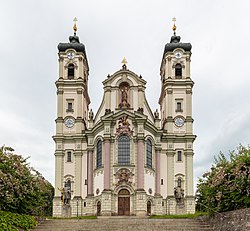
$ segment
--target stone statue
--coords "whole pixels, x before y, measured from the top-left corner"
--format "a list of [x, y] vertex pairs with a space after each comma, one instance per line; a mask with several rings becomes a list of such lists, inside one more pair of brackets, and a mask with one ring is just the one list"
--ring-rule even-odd
[[64, 204], [66, 204], [64, 205], [69, 204], [71, 197], [71, 192], [70, 187], [66, 186], [68, 187], [64, 187]]
[[184, 190], [180, 187], [175, 187], [174, 189], [174, 193], [177, 204], [183, 203], [184, 195]]
[[129, 108], [130, 106], [130, 104], [128, 102], [128, 92], [127, 94], [128, 88], [124, 86], [125, 87], [120, 88], [121, 94], [121, 103], [119, 105], [120, 108]]
[[69, 204], [71, 197], [71, 192], [70, 187], [66, 187], [68, 186], [65, 187], [61, 189], [58, 188], [58, 189], [61, 193], [61, 200], [65, 206], [66, 205]]
[[155, 119], [159, 119], [159, 113], [157, 108], [156, 111], [155, 110], [154, 115]]
[[92, 110], [92, 108], [89, 112], [89, 120], [93, 120], [94, 114]]

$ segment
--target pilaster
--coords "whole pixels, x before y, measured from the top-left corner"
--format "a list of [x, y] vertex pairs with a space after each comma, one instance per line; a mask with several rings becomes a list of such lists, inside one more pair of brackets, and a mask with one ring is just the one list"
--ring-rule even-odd
[[74, 195], [78, 197], [82, 195], [82, 155], [83, 155], [82, 151], [78, 150], [80, 151], [75, 151], [74, 156], [75, 156], [74, 160], [75, 158], [75, 190]]
[[138, 146], [137, 163], [137, 189], [140, 190], [144, 189], [144, 157], [143, 159], [144, 155], [144, 141], [141, 137], [139, 140], [138, 138]]
[[88, 150], [87, 157], [88, 164], [87, 169], [87, 179], [88, 183], [87, 186], [87, 195], [90, 196], [94, 195], [93, 192], [93, 150]]
[[174, 150], [168, 150], [167, 153], [167, 195], [169, 196], [173, 196], [174, 194]]
[[57, 150], [55, 153], [55, 197], [60, 197], [61, 195], [60, 189], [63, 187], [64, 187], [63, 182], [63, 178], [64, 160], [64, 152], [61, 150]]

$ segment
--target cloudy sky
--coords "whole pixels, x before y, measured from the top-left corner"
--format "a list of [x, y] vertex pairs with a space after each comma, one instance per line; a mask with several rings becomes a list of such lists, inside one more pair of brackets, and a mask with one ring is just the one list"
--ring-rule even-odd
[[194, 133], [198, 136], [195, 142], [194, 173], [196, 178], [209, 169], [213, 161], [213, 156], [222, 151], [226, 153], [236, 148], [239, 144], [248, 145], [250, 141], [250, 68], [250, 31], [249, 27], [250, 19], [250, 1], [246, 0], [231, 1], [225, 0], [188, 0], [169, 1], [165, 0], [104, 0], [100, 1], [96, 0], [45, 0], [41, 1], [29, 0], [9, 0], [1, 3], [0, 12], [0, 26], [1, 30], [0, 45], [0, 64], [1, 68], [0, 97], [0, 145], [12, 146], [16, 152], [25, 156], [30, 156], [31, 165], [41, 172], [50, 182], [54, 183], [54, 143], [51, 137], [55, 134], [56, 102], [56, 89], [54, 83], [58, 77], [58, 65], [57, 46], [59, 42], [68, 42], [68, 36], [72, 34], [73, 18], [78, 17], [78, 34], [81, 41], [85, 44], [90, 68], [89, 85], [89, 92], [91, 99], [91, 108], [96, 112], [102, 98], [102, 82], [106, 77], [121, 68], [121, 62], [124, 56], [127, 58], [129, 69], [142, 76], [147, 82], [146, 96], [153, 111], [159, 107], [158, 102], [160, 87], [160, 81], [159, 70], [164, 47], [171, 37], [172, 18], [177, 17], [177, 34], [181, 36], [183, 42], [190, 42], [192, 47], [191, 77], [195, 83], [193, 94]]

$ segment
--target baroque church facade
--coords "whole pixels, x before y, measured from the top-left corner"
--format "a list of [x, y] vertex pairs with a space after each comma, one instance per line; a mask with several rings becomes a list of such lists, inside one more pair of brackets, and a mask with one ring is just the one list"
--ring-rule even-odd
[[79, 38], [76, 34], [77, 28], [74, 24], [74, 35], [69, 37], [69, 43], [62, 43], [58, 44], [59, 56], [59, 77], [56, 82], [57, 92], [57, 106], [56, 133], [53, 137], [55, 144], [55, 194], [53, 202], [53, 217], [66, 217], [88, 215], [134, 215], [141, 216], [155, 214], [182, 214], [195, 212], [195, 201], [193, 189], [193, 143], [196, 137], [193, 133], [192, 102], [192, 90], [194, 83], [190, 77], [190, 67], [191, 43], [180, 43], [180, 37], [175, 34], [176, 26], [173, 27], [174, 34], [165, 46], [160, 68], [161, 92], [159, 96], [160, 111], [152, 112], [145, 95], [146, 81], [140, 76], [128, 69], [125, 60], [121, 69], [106, 78], [103, 82], [104, 95], [100, 106], [95, 114], [89, 109], [90, 99], [88, 91], [89, 77], [88, 78], [89, 68], [84, 44], [80, 43]]

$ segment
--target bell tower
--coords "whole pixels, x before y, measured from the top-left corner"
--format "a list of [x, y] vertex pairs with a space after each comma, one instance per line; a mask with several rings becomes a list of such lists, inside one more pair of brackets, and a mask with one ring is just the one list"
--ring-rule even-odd
[[[84, 151], [86, 148], [86, 139], [83, 134], [88, 125], [88, 107], [90, 103], [88, 92], [88, 80], [89, 68], [84, 44], [80, 43], [79, 37], [76, 35], [77, 29], [75, 17], [73, 27], [74, 35], [69, 37], [69, 43], [59, 43], [58, 47], [59, 65], [59, 77], [56, 82], [57, 92], [57, 108], [56, 129], [56, 133], [53, 137], [55, 144], [55, 194], [53, 206], [53, 216], [67, 216], [67, 213], [74, 213], [73, 202], [76, 197], [77, 201], [85, 195], [87, 190], [84, 186], [83, 182], [86, 177], [87, 171], [83, 163], [85, 163], [84, 158], [85, 158]], [[65, 201], [66, 195], [65, 189], [67, 187], [69, 200]], [[64, 194], [64, 198], [60, 197]]]
[[[174, 17], [173, 33], [170, 42], [165, 45], [160, 71], [161, 79], [161, 92], [159, 101], [161, 113], [163, 134], [162, 141], [166, 142], [167, 156], [167, 189], [166, 189], [168, 208], [170, 208], [170, 213], [194, 213], [195, 206], [194, 203], [193, 180], [193, 143], [196, 137], [193, 133], [192, 102], [192, 90], [194, 83], [190, 77], [190, 65], [191, 49], [192, 47], [190, 43], [180, 43], [181, 37], [176, 35], [176, 30], [175, 19]], [[184, 195], [183, 206], [182, 211], [177, 211], [181, 206], [178, 207], [178, 202], [175, 193], [178, 188]]]

